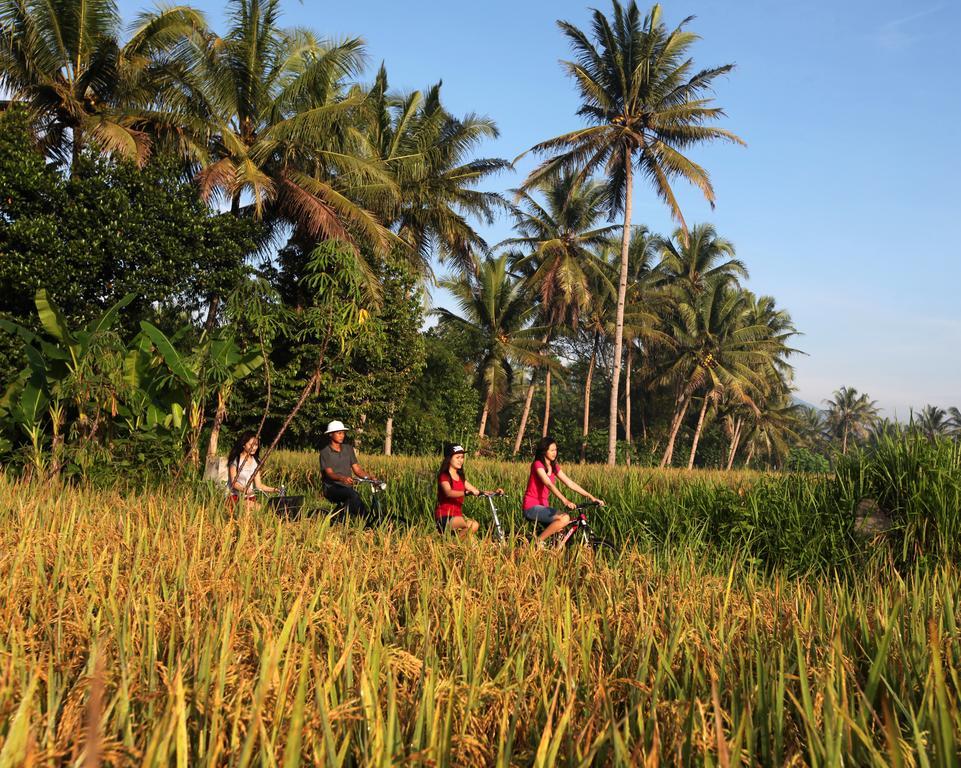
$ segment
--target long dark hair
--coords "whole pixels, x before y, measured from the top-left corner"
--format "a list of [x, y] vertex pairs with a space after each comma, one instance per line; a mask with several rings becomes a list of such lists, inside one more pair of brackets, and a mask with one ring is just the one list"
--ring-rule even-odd
[[556, 444], [556, 440], [549, 435], [542, 438], [535, 447], [534, 456], [535, 461], [541, 461], [545, 466], [549, 466], [551, 475], [556, 473], [556, 459], [553, 463], [547, 459], [546, 454], [552, 444]]
[[[247, 442], [252, 438], [257, 437], [257, 433], [252, 430], [247, 430], [242, 433], [234, 444], [228, 455], [228, 466], [233, 463], [239, 463], [239, 459]], [[260, 447], [258, 438], [258, 447], [253, 456], [257, 464], [259, 464], [259, 457]]]

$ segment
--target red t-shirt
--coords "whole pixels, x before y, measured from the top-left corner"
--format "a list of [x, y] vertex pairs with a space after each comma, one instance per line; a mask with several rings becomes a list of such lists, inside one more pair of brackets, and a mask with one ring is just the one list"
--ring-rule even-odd
[[453, 498], [446, 497], [441, 483], [445, 482], [449, 483], [452, 491], [465, 491], [465, 485], [463, 475], [456, 480], [452, 479], [451, 475], [445, 472], [440, 474], [438, 478], [438, 501], [435, 513], [435, 517], [455, 517], [462, 516], [462, 507], [464, 500], [464, 496]]
[[560, 469], [559, 463], [555, 461], [553, 465], [553, 473], [541, 460], [535, 460], [531, 466], [528, 485], [524, 496], [522, 508], [526, 510], [535, 506], [550, 506], [549, 501], [550, 492], [547, 484], [542, 481], [537, 472], [538, 468], [544, 469], [547, 474], [551, 485], [555, 485], [555, 478]]

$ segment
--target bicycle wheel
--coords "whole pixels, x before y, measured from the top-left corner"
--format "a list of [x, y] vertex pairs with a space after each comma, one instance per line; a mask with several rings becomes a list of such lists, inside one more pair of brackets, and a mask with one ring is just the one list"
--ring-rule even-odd
[[619, 549], [615, 544], [608, 540], [597, 536], [593, 536], [588, 540], [588, 545], [593, 552], [596, 558], [608, 562], [616, 560], [619, 554]]

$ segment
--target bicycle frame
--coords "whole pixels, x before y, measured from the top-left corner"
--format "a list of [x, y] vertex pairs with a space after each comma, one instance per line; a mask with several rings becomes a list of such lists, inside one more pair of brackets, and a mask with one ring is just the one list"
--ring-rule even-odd
[[487, 499], [498, 535], [501, 544], [506, 543], [506, 536], [502, 527], [497, 508], [493, 500], [495, 496], [501, 495], [502, 494], [488, 493], [483, 493], [480, 495]]
[[597, 502], [588, 502], [579, 504], [574, 508], [580, 513], [562, 531], [557, 534], [559, 537], [558, 548], [562, 548], [567, 545], [571, 538], [580, 530], [583, 544], [588, 544], [593, 533], [588, 522], [585, 512], [587, 509], [600, 506]]
[[379, 520], [382, 516], [382, 503], [379, 495], [386, 490], [387, 486], [386, 482], [369, 478], [359, 478], [355, 483], [356, 486], [369, 485], [371, 489], [371, 504], [372, 510]]

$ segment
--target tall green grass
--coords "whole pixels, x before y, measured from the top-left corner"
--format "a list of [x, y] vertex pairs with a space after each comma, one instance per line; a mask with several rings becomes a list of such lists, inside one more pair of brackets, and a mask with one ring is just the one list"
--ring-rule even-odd
[[[961, 555], [961, 446], [947, 441], [934, 444], [920, 439], [889, 439], [870, 450], [843, 457], [833, 475], [633, 469], [618, 467], [568, 465], [566, 471], [585, 487], [606, 500], [609, 506], [590, 513], [593, 524], [602, 534], [651, 552], [719, 558], [723, 561], [733, 557], [765, 567], [800, 574], [864, 567], [869, 560], [892, 557], [899, 566], [924, 558], [956, 558]], [[369, 457], [369, 469], [391, 481], [386, 503], [428, 531], [435, 502], [437, 459]], [[501, 517], [509, 529], [525, 531], [528, 527], [521, 514], [521, 499], [527, 481], [528, 463], [470, 459], [467, 473], [474, 484], [487, 488], [504, 487], [508, 494], [500, 503]], [[279, 454], [272, 474], [299, 492], [307, 493], [316, 506], [329, 508], [320, 495], [317, 456], [290, 452]], [[880, 541], [859, 535], [855, 522], [859, 503], [870, 498], [884, 514], [891, 531]], [[465, 512], [488, 524], [487, 505], [471, 499], [466, 502]]]

